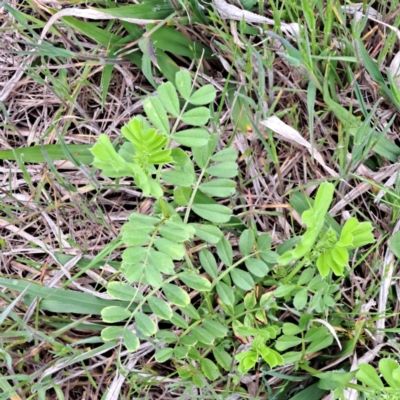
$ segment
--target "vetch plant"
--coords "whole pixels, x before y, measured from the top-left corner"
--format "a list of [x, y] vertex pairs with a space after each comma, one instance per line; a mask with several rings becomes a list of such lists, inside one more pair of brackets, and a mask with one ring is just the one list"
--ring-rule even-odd
[[[347, 388], [355, 389], [362, 394], [364, 398], [372, 400], [382, 399], [393, 400], [398, 399], [400, 394], [400, 367], [398, 362], [390, 358], [383, 358], [379, 361], [378, 368], [378, 372], [372, 365], [364, 363], [359, 364], [357, 369], [353, 371], [347, 372], [341, 370], [322, 373], [316, 371], [315, 376], [319, 378], [318, 387], [322, 389], [332, 390], [335, 399], [345, 399], [345, 394], [344, 389]], [[351, 382], [355, 377], [358, 383]]]
[[[339, 287], [328, 280], [330, 271], [341, 276], [348, 261], [349, 251], [372, 241], [371, 225], [352, 218], [347, 221], [339, 235], [324, 222], [333, 194], [333, 184], [325, 183], [320, 186], [314, 203], [302, 216], [307, 229], [294, 248], [279, 256], [271, 247], [271, 236], [243, 226], [232, 234], [237, 237], [237, 253], [223, 232], [232, 220], [232, 209], [216, 200], [228, 199], [237, 192], [234, 179], [238, 175], [237, 151], [230, 147], [217, 151], [218, 136], [207, 129], [211, 113], [208, 107], [216, 97], [215, 89], [209, 84], [195, 91], [189, 72], [181, 71], [176, 74], [175, 86], [169, 82], [160, 85], [156, 94], [143, 102], [146, 117], [136, 116], [120, 130], [126, 141], [116, 149], [107, 136], [102, 135], [92, 149], [94, 164], [106, 176], [117, 178], [130, 176], [144, 194], [155, 198], [152, 215], [133, 212], [121, 229], [120, 239], [124, 247], [121, 268], [122, 280], [108, 283], [107, 292], [114, 299], [130, 302], [128, 307], [117, 305], [104, 308], [101, 313], [103, 321], [110, 325], [103, 329], [101, 335], [104, 341], [120, 340], [131, 353], [137, 350], [143, 341], [150, 341], [155, 347], [156, 362], [172, 364], [181, 378], [200, 387], [219, 378], [222, 371], [236, 370], [239, 375], [247, 373], [260, 362], [270, 369], [291, 362], [301, 362], [305, 356], [332, 345], [333, 337], [327, 328], [305, 318], [296, 329], [294, 324], [279, 322], [280, 299], [292, 299], [296, 309], [301, 310], [308, 306], [308, 312], [321, 313], [334, 306]], [[294, 269], [288, 274], [284, 268], [292, 264]], [[178, 130], [183, 123], [192, 127]], [[295, 276], [305, 266], [301, 276]], [[300, 345], [303, 351], [295, 350]]]
[[111, 142], [108, 136], [103, 134], [99, 137], [98, 142], [93, 146], [92, 151], [94, 158], [93, 165], [101, 170], [104, 175], [109, 177], [118, 178], [128, 176], [132, 176], [137, 186], [142, 190], [145, 195], [151, 194], [156, 197], [162, 196], [163, 192], [159, 183], [151, 177], [156, 172], [153, 165], [161, 165], [173, 162], [171, 155], [171, 149], [164, 148], [167, 143], [167, 137], [157, 132], [156, 129], [152, 128], [145, 119], [136, 117], [121, 129], [122, 134], [127, 140], [117, 152]]
[[331, 227], [324, 229], [326, 214], [332, 201], [333, 196], [334, 186], [330, 183], [323, 183], [319, 188], [313, 205], [306, 211], [302, 215], [302, 220], [307, 226], [307, 230], [302, 236], [300, 241], [294, 249], [286, 252], [278, 259], [278, 263], [285, 266], [290, 264], [291, 262], [303, 259], [284, 280], [285, 283], [298, 273], [304, 265], [315, 265], [322, 277], [327, 277], [331, 270], [337, 276], [343, 276], [344, 267], [348, 264], [349, 251], [373, 242], [372, 227], [370, 222], [359, 223], [356, 218], [352, 218], [348, 219], [343, 227], [339, 238]]

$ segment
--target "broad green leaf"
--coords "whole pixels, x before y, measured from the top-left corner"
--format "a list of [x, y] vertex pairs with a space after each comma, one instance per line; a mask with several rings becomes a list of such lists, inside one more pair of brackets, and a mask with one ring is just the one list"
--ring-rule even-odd
[[247, 291], [253, 289], [255, 284], [250, 274], [244, 271], [237, 268], [234, 268], [230, 273], [233, 282], [234, 282], [235, 286], [245, 291]]
[[400, 389], [400, 381], [398, 381], [395, 377], [394, 373], [395, 371], [399, 371], [400, 367], [398, 363], [395, 361], [389, 358], [382, 358], [379, 362], [379, 370], [386, 381], [390, 386], [392, 388], [396, 389]]
[[190, 305], [190, 298], [187, 292], [175, 285], [169, 283], [165, 283], [162, 288], [163, 291], [167, 299], [173, 304], [180, 307], [186, 307], [189, 303]]
[[400, 370], [399, 368], [395, 370], [394, 370], [392, 374], [393, 378], [397, 383], [398, 386], [400, 382]]
[[180, 148], [178, 147], [171, 150], [171, 155], [176, 166], [180, 167], [184, 167], [189, 163], [191, 162], [190, 159], [189, 155], [183, 150]]
[[[336, 246], [331, 250], [331, 255], [334, 261], [341, 269], [343, 271], [342, 267], [348, 265], [348, 252], [346, 249]], [[335, 270], [334, 272], [337, 274]]]
[[182, 329], [187, 329], [188, 327], [188, 325], [184, 318], [177, 313], [175, 312], [173, 312], [173, 317], [171, 318], [171, 322], [173, 325]]
[[382, 391], [384, 388], [384, 386], [376, 371], [375, 370], [371, 365], [367, 364], [361, 364], [360, 363], [358, 372], [356, 374], [356, 378], [367, 386], [377, 390]]
[[186, 241], [190, 238], [190, 234], [181, 226], [179, 226], [183, 224], [178, 224], [171, 221], [167, 221], [159, 230], [159, 232], [164, 238], [172, 241], [177, 243], [181, 243]]
[[118, 161], [123, 159], [119, 156], [111, 142], [109, 137], [105, 134], [101, 134], [98, 139], [95, 145], [90, 149], [95, 158], [94, 162], [96, 163], [98, 158], [99, 161], [107, 162], [113, 160]]
[[[153, 165], [160, 164], [164, 164], [173, 162], [173, 160], [171, 156], [170, 155], [171, 151], [170, 149], [166, 149], [158, 151], [152, 152], [152, 148], [149, 148], [150, 153], [151, 153], [148, 159], [148, 163]], [[161, 134], [156, 135], [161, 137]], [[151, 144], [148, 145], [151, 146]]]
[[256, 258], [250, 258], [245, 261], [246, 268], [250, 271], [248, 272], [252, 273], [255, 276], [261, 278], [265, 277], [268, 273], [269, 272], [269, 268], [267, 264], [261, 260]]
[[204, 269], [212, 278], [216, 279], [218, 275], [218, 269], [217, 264], [213, 255], [209, 250], [205, 249], [203, 249], [202, 251], [201, 249], [199, 256], [201, 265]]
[[211, 199], [205, 201], [202, 197], [200, 202], [197, 201], [200, 199], [200, 193], [196, 193], [195, 201], [192, 207], [193, 211], [198, 215], [204, 219], [216, 223], [224, 223], [229, 221], [232, 214], [232, 210], [225, 206], [223, 206], [215, 202]]
[[215, 336], [207, 330], [196, 326], [196, 327], [191, 328], [192, 334], [199, 342], [209, 345], [213, 344], [215, 340]]
[[138, 223], [145, 225], [151, 225], [154, 227], [161, 221], [160, 218], [152, 216], [147, 215], [145, 214], [133, 213], [128, 217], [129, 222], [133, 222]]
[[174, 189], [174, 200], [178, 205], [183, 206], [187, 206], [189, 203], [192, 193], [192, 188], [189, 187], [179, 186]]
[[129, 141], [132, 146], [130, 149], [126, 144], [122, 149], [131, 153], [130, 156], [132, 156], [134, 151], [142, 152], [144, 150], [145, 146], [143, 135], [143, 129], [144, 129], [142, 121], [137, 117], [133, 118], [126, 124], [121, 128], [121, 132], [124, 137]]
[[169, 344], [174, 343], [177, 341], [177, 337], [174, 333], [169, 330], [163, 329], [162, 329], [158, 331], [157, 332], [155, 336], [160, 342]]
[[118, 306], [111, 306], [103, 309], [101, 313], [102, 318], [104, 322], [110, 323], [114, 323], [122, 321], [127, 319], [130, 317], [131, 313], [130, 311], [122, 307]]
[[212, 161], [221, 163], [222, 162], [235, 162], [238, 157], [237, 152], [234, 148], [230, 147], [222, 150], [214, 154], [211, 158]]
[[169, 360], [172, 357], [174, 349], [166, 347], [167, 348], [160, 349], [155, 352], [155, 358], [157, 362], [162, 363]]
[[154, 322], [149, 316], [142, 312], [138, 311], [137, 311], [134, 316], [137, 331], [145, 336], [151, 336], [155, 334], [157, 330], [156, 324]]
[[261, 233], [257, 238], [257, 246], [259, 251], [266, 251], [270, 250], [272, 241], [272, 238], [270, 234], [266, 233]]
[[147, 300], [148, 304], [153, 312], [160, 318], [162, 319], [169, 320], [172, 318], [173, 314], [171, 307], [163, 300], [159, 298], [154, 296], [151, 296], [147, 298]]
[[343, 373], [333, 372], [330, 371], [314, 375], [319, 378], [320, 382], [318, 383], [318, 387], [322, 389], [330, 390], [334, 390], [338, 388], [346, 387], [349, 382], [355, 377], [356, 371], [352, 371], [347, 373]]
[[218, 367], [210, 360], [206, 358], [202, 358], [204, 359], [201, 359], [201, 369], [204, 374], [209, 381], [214, 381], [220, 377], [220, 373]]
[[326, 182], [321, 184], [319, 188], [314, 202], [313, 207], [303, 212], [302, 217], [303, 221], [307, 224], [307, 230], [295, 249], [286, 253], [278, 259], [279, 264], [286, 265], [295, 259], [299, 259], [309, 252], [313, 246], [323, 226], [325, 220], [325, 216], [331, 204], [334, 190], [334, 186], [331, 184]]
[[180, 71], [176, 73], [175, 81], [177, 89], [181, 95], [185, 100], [189, 100], [191, 94], [192, 88], [192, 83], [191, 76], [189, 72], [185, 70], [180, 70]]
[[255, 243], [255, 239], [253, 231], [249, 229], [245, 229], [242, 233], [239, 240], [239, 248], [242, 255], [248, 255], [253, 252]]
[[158, 130], [164, 134], [169, 134], [170, 132], [168, 117], [164, 108], [160, 100], [156, 97], [148, 97], [143, 103], [143, 107], [147, 116], [151, 122]]
[[180, 310], [191, 319], [196, 320], [200, 319], [200, 315], [197, 310], [192, 304], [189, 304], [185, 307], [179, 307]]
[[204, 193], [211, 196], [216, 197], [228, 197], [232, 195], [236, 192], [236, 184], [233, 180], [225, 179], [216, 179], [200, 184], [199, 189]]
[[237, 176], [238, 172], [238, 166], [236, 162], [222, 162], [224, 163], [219, 163], [207, 168], [206, 172], [211, 175], [216, 177], [223, 178], [232, 178]]
[[291, 336], [299, 334], [302, 330], [299, 326], [293, 323], [284, 323], [282, 327], [282, 331], [284, 335], [288, 335]]
[[101, 333], [101, 338], [105, 341], [109, 341], [114, 340], [118, 338], [122, 335], [123, 331], [123, 328], [116, 326], [111, 326], [103, 329]]
[[144, 269], [144, 265], [142, 264], [137, 263], [133, 264], [123, 263], [122, 266], [122, 270], [125, 274], [127, 281], [131, 283], [137, 282], [141, 282], [143, 278]]
[[148, 262], [154, 266], [161, 272], [168, 275], [173, 275], [175, 272], [174, 268], [174, 264], [171, 258], [166, 254], [162, 252], [151, 249], [148, 260]]
[[275, 348], [279, 351], [284, 351], [288, 349], [296, 346], [302, 343], [302, 339], [296, 336], [288, 335], [283, 335], [278, 338], [278, 339], [275, 345]]
[[187, 379], [191, 379], [193, 374], [193, 372], [187, 368], [187, 365], [184, 366], [180, 367], [177, 368], [177, 371], [180, 378]]
[[171, 82], [165, 82], [157, 88], [158, 96], [163, 105], [168, 112], [175, 117], [178, 117], [180, 112], [179, 99], [176, 90], [174, 86]]
[[143, 299], [143, 295], [135, 288], [125, 283], [119, 282], [110, 282], [107, 287], [107, 293], [112, 297], [119, 300], [129, 301], [135, 300], [139, 300]]
[[192, 224], [192, 226], [194, 226], [196, 230], [196, 236], [208, 243], [215, 244], [216, 244], [220, 241], [223, 236], [223, 234], [219, 228], [213, 225], [199, 224]]
[[263, 360], [269, 364], [270, 368], [273, 368], [284, 363], [284, 359], [283, 358], [279, 353], [272, 349], [265, 347], [261, 349], [261, 353]]
[[207, 318], [205, 319], [204, 319], [202, 323], [204, 328], [213, 334], [215, 337], [220, 338], [225, 338], [227, 334], [228, 331], [226, 327], [219, 322], [218, 321]]
[[301, 290], [297, 292], [293, 299], [293, 304], [296, 309], [299, 310], [303, 309], [307, 303], [308, 299], [308, 294], [307, 289], [301, 289]]
[[198, 341], [195, 337], [190, 335], [191, 336], [185, 335], [187, 336], [181, 336], [179, 342], [181, 344], [187, 346], [195, 346]]
[[[302, 357], [302, 352], [300, 351], [289, 351], [291, 352], [284, 353], [283, 356], [285, 364], [291, 364], [295, 363], [301, 359]], [[301, 397], [297, 399], [300, 400], [304, 399]], [[319, 400], [319, 397], [318, 399], [315, 400]]]
[[211, 283], [205, 278], [198, 276], [194, 274], [184, 273], [179, 274], [179, 279], [183, 282], [189, 287], [195, 290], [200, 291], [209, 291], [211, 288]]
[[172, 135], [172, 139], [178, 143], [188, 147], [198, 147], [207, 145], [210, 137], [209, 133], [205, 129], [199, 128], [192, 128], [194, 129], [189, 129], [178, 132]]
[[203, 169], [207, 166], [209, 162], [210, 152], [210, 143], [206, 144], [207, 145], [192, 148], [192, 153], [194, 160], [199, 168]]
[[294, 289], [296, 289], [296, 285], [292, 284], [286, 284], [278, 287], [274, 292], [274, 296], [278, 298], [280, 297], [284, 297], [288, 295], [293, 292]]
[[131, 246], [141, 246], [145, 244], [150, 240], [150, 236], [148, 233], [153, 232], [154, 228], [150, 226], [148, 229], [138, 224], [136, 229], [135, 226], [137, 224], [131, 223], [125, 223], [121, 229], [122, 235], [122, 240], [124, 244]]
[[205, 125], [208, 121], [210, 117], [210, 111], [208, 108], [204, 107], [198, 107], [190, 110], [184, 113], [181, 117], [182, 121], [187, 124], [190, 125], [197, 126], [201, 126]]
[[323, 339], [322, 339], [311, 342], [307, 349], [306, 350], [306, 354], [312, 354], [329, 347], [330, 346], [331, 346], [334, 340], [333, 336], [329, 333], [328, 334], [327, 333]]
[[370, 222], [359, 223], [356, 218], [349, 218], [344, 225], [342, 230], [340, 239], [337, 245], [349, 250], [351, 250], [365, 245], [374, 242], [374, 237], [372, 233], [373, 228]]
[[217, 243], [217, 253], [219, 257], [224, 264], [228, 266], [231, 266], [233, 262], [233, 254], [232, 247], [229, 241], [224, 237]]
[[223, 303], [228, 306], [233, 306], [234, 302], [234, 297], [233, 288], [229, 286], [223, 282], [218, 282], [216, 286], [216, 290], [219, 297], [222, 302]]
[[249, 370], [253, 368], [258, 360], [258, 355], [256, 351], [252, 350], [248, 350], [235, 355], [235, 360], [236, 358], [239, 362], [238, 370], [243, 374], [247, 373]]
[[209, 104], [214, 101], [214, 100], [216, 96], [216, 92], [215, 88], [210, 84], [207, 84], [194, 92], [190, 97], [189, 102], [194, 105], [205, 105]]
[[213, 348], [213, 354], [217, 362], [225, 371], [229, 372], [231, 368], [232, 362], [232, 358], [230, 354], [226, 351], [224, 350], [222, 346], [218, 346]]
[[323, 182], [320, 186], [317, 192], [313, 206], [313, 209], [310, 216], [303, 220], [307, 225], [312, 224], [320, 224], [320, 220], [318, 219], [320, 216], [324, 217], [328, 210], [332, 201], [334, 190], [334, 185], [327, 182]]
[[186, 358], [188, 354], [189, 350], [189, 347], [185, 346], [181, 346], [177, 345], [179, 346], [175, 346], [174, 351], [174, 359], [180, 360]]
[[183, 257], [185, 253], [185, 249], [183, 245], [178, 243], [175, 243], [167, 239], [162, 238], [158, 238], [154, 240], [154, 244], [157, 249], [158, 250], [166, 254], [173, 260], [181, 260]]
[[163, 280], [162, 276], [158, 269], [153, 265], [152, 264], [148, 264], [145, 268], [144, 270], [144, 274], [146, 283], [150, 285], [154, 288], [158, 288], [161, 287]]
[[244, 298], [244, 303], [243, 303], [246, 310], [253, 310], [257, 302], [255, 295], [255, 291], [254, 290], [250, 290], [252, 291], [247, 292]]
[[22, 161], [32, 163], [47, 162], [42, 152], [46, 153], [50, 160], [54, 161], [59, 160], [67, 160], [74, 159], [84, 165], [90, 165], [93, 161], [93, 153], [89, 150], [93, 147], [90, 145], [77, 145], [69, 144], [65, 145], [70, 153], [66, 153], [62, 145], [57, 144], [55, 145], [31, 146], [12, 150], [4, 150], [0, 151], [0, 160], [11, 160], [15, 161], [17, 157], [23, 157]]
[[260, 254], [261, 259], [264, 261], [271, 267], [277, 264], [279, 256], [277, 252], [269, 250], [264, 250], [266, 251], [260, 251], [259, 256]]
[[189, 187], [195, 184], [195, 176], [192, 175], [185, 171], [179, 170], [172, 170], [170, 171], [166, 171], [161, 174], [162, 179], [167, 183], [176, 186]]
[[322, 278], [327, 277], [329, 273], [333, 263], [332, 257], [330, 252], [326, 251], [319, 256], [316, 263], [318, 270]]
[[192, 379], [193, 383], [197, 388], [201, 389], [207, 384], [206, 380], [204, 376], [198, 372], [192, 376]]
[[136, 335], [130, 330], [126, 328], [124, 328], [122, 332], [124, 345], [130, 352], [134, 352], [139, 348], [140, 342]]
[[174, 359], [180, 360], [187, 357], [189, 349], [187, 346], [181, 346], [177, 345], [179, 346], [175, 346], [174, 351]]
[[310, 282], [314, 275], [315, 271], [315, 269], [313, 268], [308, 268], [304, 270], [303, 271], [300, 276], [298, 281], [298, 285], [302, 285]]

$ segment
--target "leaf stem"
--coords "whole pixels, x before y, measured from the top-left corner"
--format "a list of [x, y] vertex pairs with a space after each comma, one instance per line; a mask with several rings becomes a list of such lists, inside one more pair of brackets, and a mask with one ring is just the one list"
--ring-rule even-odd
[[283, 279], [282, 283], [285, 284], [289, 282], [301, 269], [306, 263], [307, 262], [307, 258], [305, 256], [302, 261], [296, 266], [294, 268], [290, 274], [285, 278]]
[[203, 177], [205, 173], [207, 167], [210, 161], [210, 157], [209, 157], [205, 165], [207, 165], [202, 170], [194, 187], [188, 204], [187, 207], [183, 223], [187, 224], [192, 206], [193, 205], [195, 196], [200, 185]]

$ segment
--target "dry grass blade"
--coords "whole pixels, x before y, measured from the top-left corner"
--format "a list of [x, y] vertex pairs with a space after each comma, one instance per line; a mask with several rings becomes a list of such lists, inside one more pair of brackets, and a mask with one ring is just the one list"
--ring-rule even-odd
[[57, 20], [63, 17], [68, 16], [78, 17], [91, 19], [96, 20], [120, 20], [133, 23], [139, 25], [145, 25], [158, 22], [161, 20], [128, 18], [120, 17], [116, 17], [101, 11], [90, 9], [69, 8], [59, 11], [51, 17], [44, 27], [41, 34], [39, 44], [40, 44], [51, 27]]
[[282, 138], [287, 141], [298, 144], [304, 147], [308, 150], [325, 170], [333, 177], [337, 177], [340, 175], [333, 170], [327, 166], [322, 156], [316, 149], [312, 149], [311, 144], [305, 139], [301, 136], [299, 132], [285, 123], [276, 116], [271, 116], [267, 120], [261, 121], [261, 124], [270, 129], [276, 133]]
[[[275, 21], [257, 14], [239, 8], [233, 5], [228, 3], [224, 0], [212, 0], [218, 12], [223, 19], [237, 20], [239, 21], [244, 20], [248, 23], [266, 24], [271, 25], [275, 25]], [[300, 30], [298, 23], [290, 23], [290, 24], [282, 22], [281, 27], [282, 31], [286, 33], [289, 36], [295, 38], [299, 34]]]

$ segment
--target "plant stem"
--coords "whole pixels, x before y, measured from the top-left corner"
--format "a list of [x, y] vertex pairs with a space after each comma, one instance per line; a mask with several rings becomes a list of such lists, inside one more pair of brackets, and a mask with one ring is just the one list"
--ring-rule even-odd
[[306, 258], [302, 258], [304, 259], [296, 266], [295, 267], [292, 271], [287, 277], [283, 279], [282, 283], [285, 284], [289, 282], [301, 269], [301, 268], [306, 264], [307, 260]]

